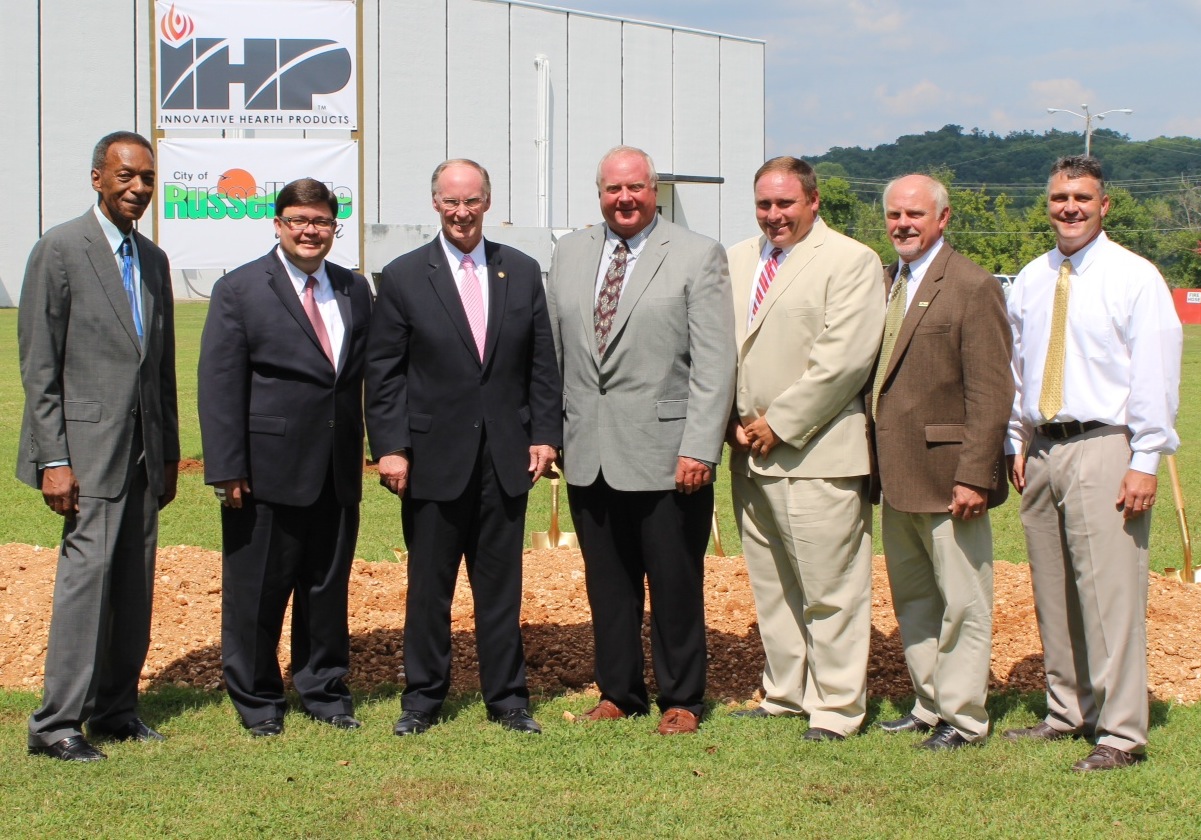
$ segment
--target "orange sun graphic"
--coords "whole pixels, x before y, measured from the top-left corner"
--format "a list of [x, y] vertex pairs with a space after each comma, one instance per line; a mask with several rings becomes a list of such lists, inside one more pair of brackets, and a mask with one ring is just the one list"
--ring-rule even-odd
[[257, 186], [254, 176], [242, 169], [234, 168], [223, 173], [219, 178], [216, 190], [217, 194], [233, 198], [246, 199], [256, 194]]

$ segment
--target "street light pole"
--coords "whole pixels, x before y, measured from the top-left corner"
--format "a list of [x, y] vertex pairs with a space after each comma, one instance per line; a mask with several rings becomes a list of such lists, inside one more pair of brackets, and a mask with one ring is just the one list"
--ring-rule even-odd
[[1088, 104], [1081, 104], [1083, 114], [1066, 109], [1052, 108], [1047, 109], [1048, 114], [1067, 113], [1085, 120], [1085, 155], [1089, 156], [1091, 152], [1091, 136], [1093, 129], [1093, 120], [1102, 121], [1106, 115], [1113, 113], [1133, 114], [1132, 109], [1112, 109], [1096, 114], [1090, 114]]

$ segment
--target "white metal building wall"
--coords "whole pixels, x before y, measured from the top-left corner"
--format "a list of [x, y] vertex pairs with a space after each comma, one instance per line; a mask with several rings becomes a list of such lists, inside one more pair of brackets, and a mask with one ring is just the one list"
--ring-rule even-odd
[[[471, 157], [489, 169], [494, 187], [489, 224], [538, 225], [538, 56], [546, 56], [550, 73], [548, 209], [551, 228], [575, 228], [600, 221], [594, 178], [597, 160], [608, 147], [624, 142], [648, 150], [660, 172], [726, 178], [725, 185], [681, 183], [662, 196], [677, 221], [729, 244], [756, 233], [748, 180], [763, 159], [763, 42], [506, 0], [357, 0], [362, 8], [362, 108], [360, 127], [364, 164], [363, 222], [367, 225], [437, 224], [429, 199], [429, 174], [446, 157]], [[8, 184], [29, 203], [13, 206], [8, 224], [0, 226], [0, 305], [16, 304], [27, 253], [43, 231], [82, 212], [94, 199], [87, 177], [91, 147], [102, 134], [122, 127], [152, 135], [150, 85], [151, 0], [91, 0], [87, 3], [35, 3], [1, 0], [8, 47], [0, 56], [0, 68], [11, 82], [0, 89], [0, 112], [9, 116], [6, 150]], [[168, 136], [221, 136], [219, 131], [171, 131]], [[346, 131], [307, 131], [307, 136], [347, 136]], [[259, 136], [288, 136], [282, 132], [258, 132]], [[177, 283], [177, 295], [192, 291]]]

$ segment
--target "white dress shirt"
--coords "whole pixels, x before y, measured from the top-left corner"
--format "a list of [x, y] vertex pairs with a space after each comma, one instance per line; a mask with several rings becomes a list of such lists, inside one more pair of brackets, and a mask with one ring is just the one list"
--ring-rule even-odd
[[[623, 238], [615, 233], [606, 225], [605, 240], [600, 261], [594, 289], [594, 300], [598, 299], [604, 284], [605, 278], [615, 250]], [[657, 224], [658, 216], [656, 215], [652, 222], [632, 237], [625, 238], [629, 252], [626, 263], [625, 277], [629, 278], [632, 274], [637, 260], [641, 253], [651, 232]]]
[[[488, 321], [489, 305], [489, 286], [487, 262], [482, 236], [475, 248], [469, 253], [475, 265], [475, 272], [480, 284], [484, 314], [484, 325], [486, 330]], [[446, 239], [440, 231], [439, 238], [453, 275], [456, 287], [461, 297], [464, 278], [466, 274], [461, 265], [464, 253]]]
[[1063, 405], [1054, 418], [1043, 418], [1038, 406], [1047, 349], [1049, 344], [1056, 282], [1064, 256], [1057, 248], [1029, 263], [1015, 279], [1007, 304], [1014, 339], [1012, 364], [1017, 388], [1006, 447], [1008, 454], [1022, 453], [1036, 426], [1049, 422], [1094, 421], [1130, 428], [1133, 453], [1129, 468], [1155, 475], [1161, 454], [1173, 454], [1180, 442], [1174, 427], [1179, 401], [1182, 342], [1182, 329], [1165, 282], [1153, 264], [1110, 240], [1103, 231], [1094, 241], [1072, 255], [1064, 369]]
[[[919, 288], [931, 263], [942, 247], [944, 241], [941, 236], [932, 248], [908, 264], [910, 268], [910, 276], [906, 285], [907, 297], [905, 307], [906, 314], [915, 299]], [[907, 264], [903, 261], [898, 261], [897, 276], [898, 278], [901, 268]]]
[[[345, 326], [326, 269], [326, 264], [323, 260], [320, 266], [312, 275], [317, 281], [314, 291], [314, 298], [327, 333], [335, 362], [334, 367], [338, 371], [345, 332]], [[281, 249], [277, 245], [276, 252], [291, 280], [303, 307], [303, 298], [308, 276], [288, 260]]]

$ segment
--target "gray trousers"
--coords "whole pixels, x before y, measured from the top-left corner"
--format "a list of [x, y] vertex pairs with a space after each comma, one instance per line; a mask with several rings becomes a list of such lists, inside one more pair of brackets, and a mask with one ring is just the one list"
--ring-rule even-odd
[[133, 464], [125, 492], [114, 500], [80, 496], [77, 516], [65, 522], [56, 576], [45, 670], [43, 704], [29, 719], [29, 746], [49, 745], [69, 736], [80, 735], [85, 722], [108, 729], [117, 728], [136, 716], [137, 688], [149, 645], [158, 518], [158, 499], [149, 493], [145, 470], [141, 464]]

